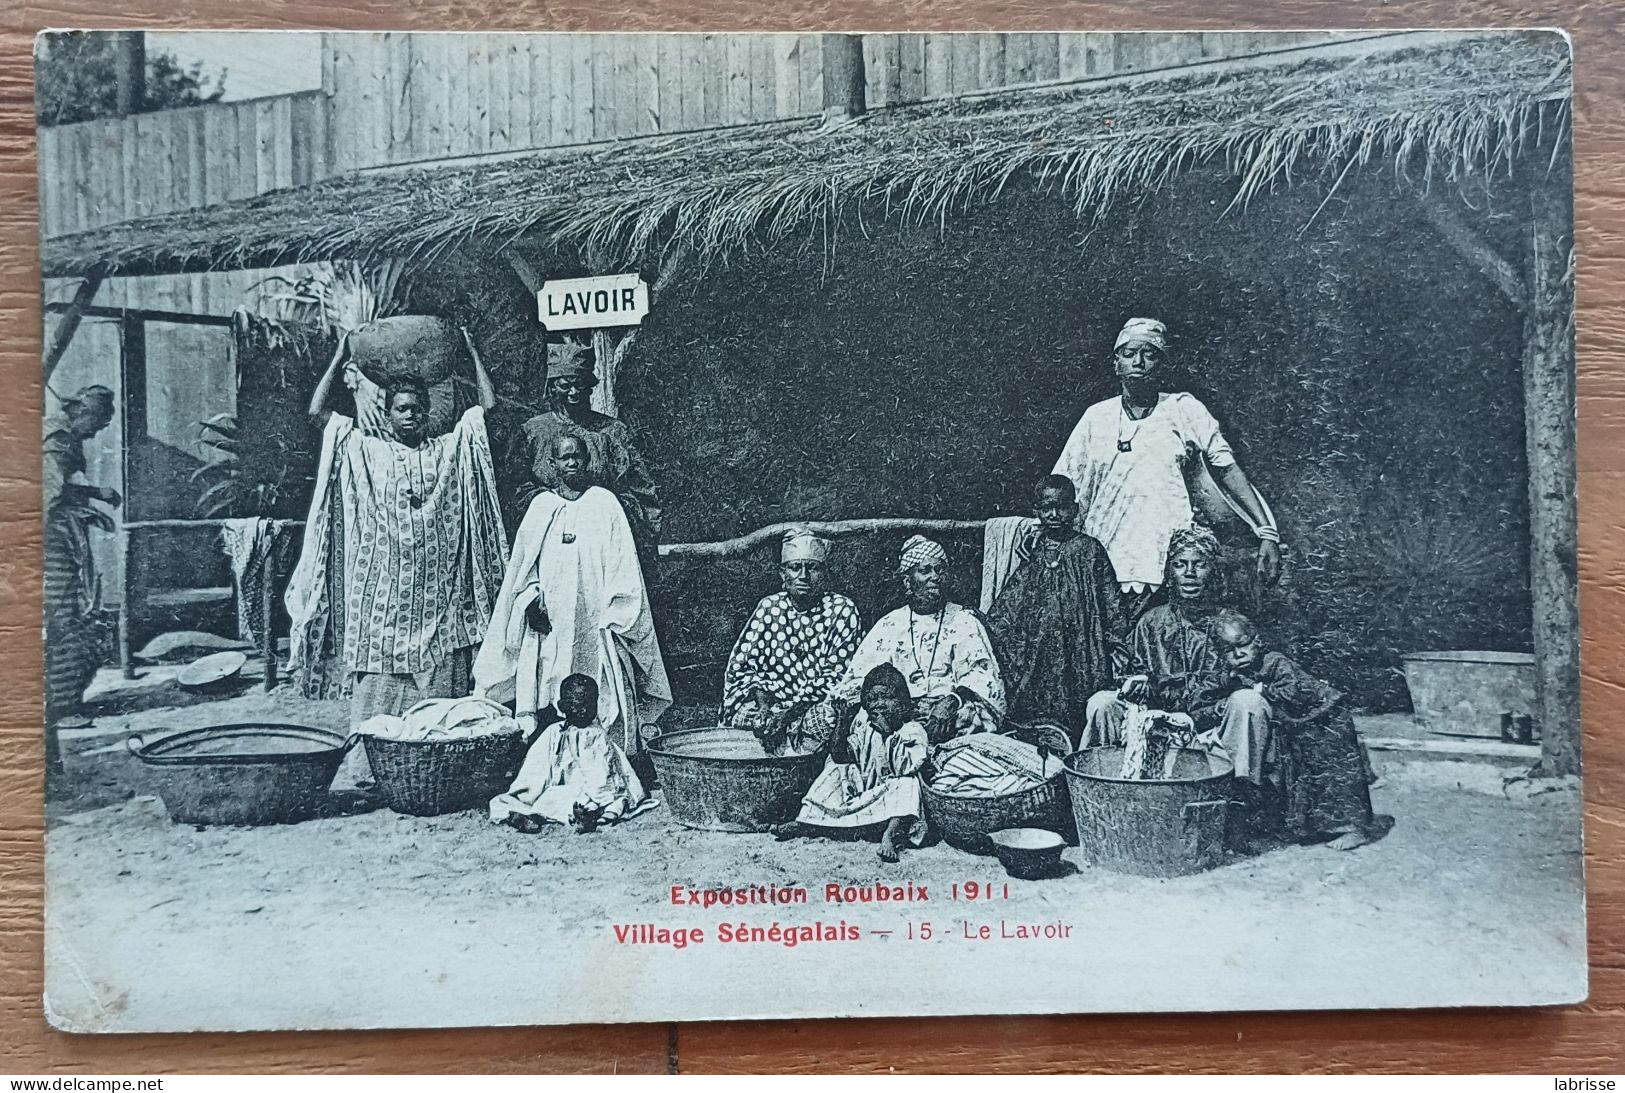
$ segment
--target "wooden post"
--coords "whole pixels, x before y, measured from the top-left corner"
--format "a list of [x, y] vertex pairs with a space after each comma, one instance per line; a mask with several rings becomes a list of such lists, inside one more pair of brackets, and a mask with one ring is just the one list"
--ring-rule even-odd
[[77, 288], [73, 299], [66, 307], [54, 331], [43, 362], [44, 381], [47, 385], [54, 370], [61, 360], [96, 293], [103, 279], [101, 273], [92, 273], [84, 278]]
[[826, 125], [848, 121], [865, 113], [867, 104], [862, 35], [826, 34], [822, 36], [823, 76], [823, 118]]
[[[145, 320], [127, 315], [120, 321], [120, 385], [121, 395], [123, 518], [139, 519], [137, 493], [134, 486], [132, 452], [147, 435], [147, 404]], [[130, 529], [122, 527], [119, 535], [121, 596], [118, 621], [119, 656], [125, 679], [135, 679], [131, 641], [131, 617], [144, 605], [139, 583], [131, 580]]]
[[1537, 677], [1536, 714], [1542, 737], [1541, 773], [1552, 777], [1580, 773], [1580, 696], [1575, 429], [1576, 405], [1573, 300], [1572, 185], [1568, 171], [1532, 179], [1529, 207], [1528, 306], [1525, 311], [1523, 367], [1531, 533], [1530, 556], [1534, 651]]
[[599, 328], [594, 330], [591, 339], [599, 381], [592, 394], [592, 408], [600, 413], [613, 417], [618, 415], [618, 401], [616, 395], [616, 376], [621, 359], [635, 337], [636, 327], [629, 332]]
[[116, 108], [119, 116], [128, 116], [142, 112], [145, 108], [145, 91], [146, 69], [144, 31], [119, 31], [112, 34], [115, 52]]

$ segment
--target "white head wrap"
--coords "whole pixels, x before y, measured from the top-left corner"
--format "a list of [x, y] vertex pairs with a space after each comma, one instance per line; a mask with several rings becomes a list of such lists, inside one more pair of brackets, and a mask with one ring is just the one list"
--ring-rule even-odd
[[807, 527], [797, 527], [786, 531], [782, 540], [781, 555], [781, 562], [800, 560], [826, 561], [831, 549], [830, 541], [819, 537]]
[[899, 561], [899, 573], [906, 574], [916, 566], [925, 563], [934, 561], [945, 565], [948, 559], [945, 549], [936, 542], [919, 535], [910, 537], [904, 544]]
[[1114, 350], [1127, 344], [1150, 344], [1165, 352], [1168, 347], [1166, 326], [1159, 320], [1150, 318], [1129, 318], [1117, 336], [1114, 346]]

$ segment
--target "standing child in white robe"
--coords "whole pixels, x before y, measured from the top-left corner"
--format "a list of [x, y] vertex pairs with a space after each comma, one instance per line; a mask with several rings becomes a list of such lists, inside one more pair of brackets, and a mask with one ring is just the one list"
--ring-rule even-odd
[[902, 846], [919, 846], [925, 835], [919, 774], [930, 752], [925, 727], [914, 718], [914, 704], [906, 678], [891, 664], [881, 664], [866, 674], [861, 691], [861, 707], [846, 737], [836, 736], [823, 771], [806, 794], [797, 821], [773, 829], [779, 839], [825, 833], [831, 829], [860, 830], [883, 825], [878, 855], [885, 862], [897, 862]]
[[492, 608], [490, 624], [473, 665], [474, 693], [501, 703], [510, 702], [522, 724], [545, 708], [570, 674], [586, 674], [598, 684], [600, 718], [611, 740], [633, 758], [642, 750], [641, 728], [655, 723], [671, 702], [671, 694], [631, 528], [614, 494], [592, 484], [588, 448], [580, 438], [566, 434], [553, 441], [552, 456], [560, 481], [556, 489], [535, 496], [518, 530], [504, 578]]
[[552, 723], [538, 733], [510, 790], [490, 801], [490, 819], [528, 833], [536, 833], [547, 823], [573, 824], [579, 834], [595, 830], [596, 825], [629, 818], [656, 806], [639, 780], [623, 750], [612, 741], [598, 720], [598, 688], [592, 677], [572, 673], [560, 685], [557, 704], [564, 721]]

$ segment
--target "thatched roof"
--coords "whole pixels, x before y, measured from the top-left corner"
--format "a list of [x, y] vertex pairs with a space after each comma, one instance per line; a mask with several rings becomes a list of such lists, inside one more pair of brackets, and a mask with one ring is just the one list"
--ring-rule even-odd
[[1235, 181], [1236, 206], [1303, 177], [1331, 186], [1354, 165], [1386, 166], [1417, 184], [1509, 172], [1522, 152], [1562, 138], [1571, 90], [1568, 44], [1554, 32], [1401, 34], [1184, 69], [941, 101], [877, 111], [854, 124], [823, 132], [798, 121], [409, 170], [358, 173], [256, 198], [44, 240], [41, 266], [46, 277], [102, 272], [132, 275], [247, 267], [333, 258], [425, 254], [475, 241], [494, 246], [531, 232], [562, 248], [582, 248], [608, 261], [627, 261], [678, 243], [712, 255], [755, 241], [819, 231], [851, 210], [915, 221], [935, 219], [989, 198], [1020, 177], [1068, 198], [1081, 216], [1099, 216], [1118, 198], [1142, 194], [1195, 167], [1221, 168]]

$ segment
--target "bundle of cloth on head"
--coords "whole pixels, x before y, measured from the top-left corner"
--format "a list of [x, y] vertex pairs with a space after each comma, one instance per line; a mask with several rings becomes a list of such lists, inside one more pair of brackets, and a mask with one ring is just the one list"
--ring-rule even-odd
[[1166, 352], [1168, 348], [1168, 338], [1165, 324], [1155, 318], [1135, 317], [1127, 320], [1119, 332], [1114, 343], [1114, 349], [1131, 344], [1147, 344]]
[[947, 552], [939, 543], [920, 535], [914, 535], [905, 541], [900, 556], [898, 572], [904, 575], [917, 566], [934, 562], [945, 565], [948, 560]]

